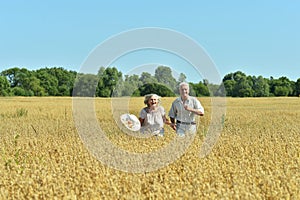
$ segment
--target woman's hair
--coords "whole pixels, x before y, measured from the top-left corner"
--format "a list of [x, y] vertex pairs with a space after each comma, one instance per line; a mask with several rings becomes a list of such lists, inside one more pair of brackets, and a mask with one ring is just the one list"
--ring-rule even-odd
[[145, 97], [144, 100], [144, 104], [148, 106], [149, 106], [148, 103], [149, 99], [153, 96], [157, 98], [158, 102], [157, 105], [159, 105], [161, 101], [160, 99], [161, 97], [156, 94], [148, 94], [143, 97]]

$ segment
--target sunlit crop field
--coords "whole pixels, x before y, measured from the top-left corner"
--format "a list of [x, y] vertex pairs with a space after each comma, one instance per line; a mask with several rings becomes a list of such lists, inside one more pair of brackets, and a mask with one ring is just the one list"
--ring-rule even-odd
[[[75, 126], [72, 113], [72, 98], [35, 98], [0, 98], [0, 150], [1, 154], [0, 169], [0, 199], [300, 199], [300, 98], [227, 98], [226, 116], [222, 133], [218, 141], [209, 155], [204, 158], [199, 158], [199, 151], [210, 123], [211, 111], [210, 98], [199, 98], [206, 111], [205, 116], [200, 118], [197, 135], [183, 156], [167, 166], [156, 171], [141, 173], [130, 173], [114, 169], [98, 161], [89, 151], [82, 142]], [[95, 98], [96, 117], [107, 136], [119, 148], [132, 152], [142, 153], [154, 151], [166, 145], [176, 137], [174, 132], [166, 126], [165, 137], [136, 138], [122, 132], [116, 125], [112, 116], [111, 99]], [[137, 116], [143, 105], [143, 98], [131, 98], [129, 105], [129, 111]], [[168, 112], [173, 98], [162, 98], [162, 105]]]

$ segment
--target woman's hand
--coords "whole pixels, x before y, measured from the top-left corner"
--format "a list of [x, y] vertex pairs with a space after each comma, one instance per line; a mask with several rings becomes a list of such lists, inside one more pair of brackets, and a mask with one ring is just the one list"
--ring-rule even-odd
[[170, 123], [169, 119], [167, 119], [164, 115], [163, 119], [165, 124], [170, 125], [171, 125], [171, 121]]

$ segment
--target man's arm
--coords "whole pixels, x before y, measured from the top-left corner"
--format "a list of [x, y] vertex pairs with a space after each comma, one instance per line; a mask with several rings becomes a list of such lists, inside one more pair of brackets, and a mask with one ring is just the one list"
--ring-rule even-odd
[[171, 121], [170, 127], [174, 130], [176, 130], [175, 118], [170, 117], [170, 121]]
[[176, 113], [174, 105], [174, 104], [173, 102], [170, 110], [169, 113], [170, 120], [171, 122], [170, 127], [174, 130], [176, 130], [175, 117], [175, 113]]
[[195, 114], [200, 116], [204, 116], [204, 109], [199, 100], [197, 100], [194, 96], [193, 101], [193, 103], [194, 107], [189, 107], [186, 105], [184, 106], [185, 110], [195, 113]]
[[203, 116], [204, 115], [204, 111], [203, 113], [204, 109], [202, 112], [202, 109], [196, 109], [189, 107], [186, 105], [184, 106], [185, 110], [195, 113], [196, 115]]

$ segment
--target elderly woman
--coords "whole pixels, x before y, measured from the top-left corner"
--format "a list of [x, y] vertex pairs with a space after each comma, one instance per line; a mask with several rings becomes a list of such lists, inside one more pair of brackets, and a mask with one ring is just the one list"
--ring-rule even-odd
[[155, 94], [147, 94], [149, 95], [145, 95], [144, 103], [146, 106], [140, 112], [139, 120], [141, 124], [141, 133], [151, 133], [155, 135], [162, 136], [164, 135], [164, 123], [169, 124], [170, 124], [168, 120], [169, 119], [166, 119], [165, 109], [161, 106], [160, 105], [160, 96], [159, 96]]

